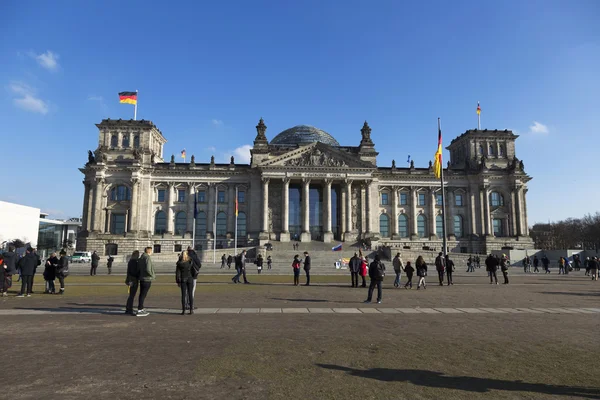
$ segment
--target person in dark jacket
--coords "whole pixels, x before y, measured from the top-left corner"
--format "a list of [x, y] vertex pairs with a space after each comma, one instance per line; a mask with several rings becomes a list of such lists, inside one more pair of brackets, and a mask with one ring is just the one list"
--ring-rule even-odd
[[396, 277], [394, 283], [394, 287], [398, 288], [401, 284], [401, 277], [403, 269], [403, 262], [401, 258], [401, 254], [399, 252], [392, 261], [394, 270]]
[[51, 256], [46, 260], [45, 265], [43, 276], [46, 282], [46, 288], [43, 294], [55, 294], [55, 286], [54, 282], [56, 278], [56, 270], [60, 260], [56, 257], [56, 253], [51, 253]]
[[98, 267], [100, 258], [96, 252], [95, 250], [91, 256], [91, 261], [90, 276], [94, 276], [96, 275], [96, 271]]
[[[34, 248], [32, 248], [32, 251], [36, 258], [37, 259], [36, 264], [32, 278], [31, 285], [33, 289], [33, 287], [35, 279], [35, 276], [37, 272], [37, 267], [41, 265], [41, 259], [39, 255], [37, 254], [37, 250]], [[34, 294], [33, 290], [29, 293]]]
[[192, 275], [193, 263], [187, 251], [182, 253], [180, 258], [176, 265], [176, 280], [177, 284], [181, 289], [181, 298], [182, 310], [181, 315], [185, 315], [186, 306], [189, 305], [189, 314], [194, 314], [194, 301], [192, 291], [193, 293], [193, 279]]
[[543, 267], [545, 271], [545, 274], [549, 274], [550, 272], [549, 267], [550, 261], [546, 255], [544, 255], [541, 260], [542, 262]]
[[107, 264], [108, 274], [111, 275], [113, 262], [114, 262], [114, 257], [113, 259], [112, 255], [109, 255], [107, 260]]
[[264, 262], [263, 263], [263, 258], [261, 254], [260, 253], [255, 261], [256, 266], [257, 264], [257, 268], [258, 274], [260, 274], [262, 270]]
[[127, 273], [125, 283], [128, 287], [128, 291], [129, 295], [126, 305], [126, 310], [124, 314], [135, 315], [133, 307], [134, 300], [139, 286], [139, 268], [138, 264], [139, 256], [139, 251], [135, 250], [132, 254], [127, 267]]
[[351, 273], [352, 285], [353, 288], [358, 288], [359, 282], [359, 274], [361, 266], [361, 261], [356, 252], [354, 255], [349, 261], [349, 268]]
[[498, 284], [497, 275], [497, 270], [499, 262], [497, 258], [493, 255], [491, 254], [485, 259], [486, 268], [489, 273], [490, 280], [490, 284], [494, 283], [493, 279], [495, 279], [496, 286]]
[[370, 264], [369, 269], [370, 284], [369, 286], [367, 299], [364, 303], [370, 303], [372, 300], [373, 291], [376, 286], [378, 290], [377, 300], [377, 304], [382, 304], [382, 284], [384, 276], [384, 272], [385, 268], [380, 260], [379, 255], [375, 255], [374, 261]]
[[[199, 272], [202, 266], [201, 262], [195, 250], [190, 246], [188, 246], [187, 251], [190, 259], [192, 263], [192, 268], [191, 273], [193, 281], [192, 297], [195, 298], [195, 294]], [[190, 306], [188, 303], [187, 308], [188, 306], [188, 310]]]
[[272, 266], [272, 257], [269, 255], [267, 258], [267, 264], [268, 270], [271, 270]]
[[59, 281], [60, 285], [60, 290], [58, 294], [60, 295], [64, 295], [65, 287], [65, 279], [69, 272], [69, 260], [65, 251], [64, 250], [60, 252], [60, 257], [57, 268], [56, 272], [56, 276]]
[[227, 258], [225, 254], [223, 254], [221, 258], [221, 264], [220, 269], [224, 269], [227, 261]]
[[299, 255], [295, 254], [293, 262], [292, 265], [294, 277], [294, 286], [298, 286], [299, 285], [299, 281], [300, 269], [301, 262], [299, 258]]
[[231, 267], [231, 265], [233, 261], [233, 258], [230, 254], [227, 258], [227, 265], [229, 270]]
[[145, 250], [138, 262], [139, 268], [140, 294], [138, 298], [138, 310], [136, 314], [137, 317], [142, 317], [150, 315], [144, 308], [144, 301], [151, 287], [152, 282], [156, 276], [151, 257], [153, 248], [149, 246], [145, 248]]
[[538, 255], [534, 255], [533, 261], [534, 269], [533, 273], [539, 273], [539, 260], [537, 256]]
[[15, 250], [15, 246], [11, 244], [8, 247], [8, 252], [3, 253], [4, 267], [4, 276], [0, 276], [0, 279], [4, 279], [3, 283], [2, 288], [0, 288], [2, 292], [2, 296], [7, 296], [7, 291], [12, 284], [12, 276], [17, 273], [17, 262], [18, 258]]
[[33, 252], [33, 248], [27, 248], [25, 256], [19, 260], [17, 265], [20, 271], [21, 283], [21, 290], [17, 297], [30, 297], [32, 292], [33, 276], [37, 267], [38, 258]]
[[243, 276], [244, 282], [244, 284], [249, 284], [249, 282], [246, 277], [246, 268], [245, 270], [246, 262], [246, 250], [243, 250], [235, 259], [235, 267], [237, 272], [236, 276], [231, 279], [235, 283], [240, 283], [240, 277]]
[[592, 278], [592, 280], [597, 280], [598, 278], [598, 271], [600, 264], [598, 260], [598, 257], [593, 257], [590, 261], [589, 263], [590, 267], [590, 274]]
[[446, 267], [445, 262], [445, 260], [442, 252], [440, 252], [437, 257], [436, 256], [435, 263], [436, 269], [438, 273], [439, 283], [440, 286], [443, 286], [445, 267]]
[[406, 274], [407, 281], [405, 285], [404, 286], [405, 289], [409, 289], [408, 288], [412, 289], [412, 281], [413, 275], [415, 270], [410, 261], [407, 261], [404, 270]]
[[305, 258], [304, 263], [304, 268], [303, 266], [306, 276], [306, 284], [303, 286], [309, 286], [310, 284], [310, 276], [311, 262], [311, 258], [308, 252], [306, 250], [304, 253]]
[[449, 255], [446, 255], [446, 264], [445, 262], [446, 270], [446, 274], [448, 283], [448, 287], [449, 285], [453, 285], [453, 281], [452, 276], [455, 269], [454, 263], [449, 257]]
[[504, 284], [509, 284], [508, 270], [509, 266], [508, 259], [504, 254], [500, 260], [500, 266], [504, 279]]
[[419, 290], [421, 286], [425, 289], [426, 289], [426, 283], [425, 278], [427, 275], [427, 265], [424, 260], [422, 256], [418, 256], [418, 257], [415, 263], [417, 272], [417, 276], [419, 277], [419, 281], [418, 283], [417, 290]]

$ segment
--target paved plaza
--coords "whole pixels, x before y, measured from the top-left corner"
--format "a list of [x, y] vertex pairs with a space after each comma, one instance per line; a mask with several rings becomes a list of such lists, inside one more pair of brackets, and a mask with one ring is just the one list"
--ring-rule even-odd
[[[5, 350], [3, 357], [5, 389], [9, 399], [117, 399], [465, 399], [490, 398], [497, 399], [600, 398], [600, 379], [597, 370], [600, 318], [600, 284], [582, 275], [583, 271], [566, 276], [511, 274], [511, 285], [490, 285], [484, 270], [472, 274], [456, 273], [454, 286], [436, 286], [436, 276], [430, 276], [427, 290], [394, 289], [390, 275], [385, 280], [382, 304], [365, 304], [366, 288], [350, 288], [349, 276], [314, 276], [315, 285], [294, 287], [286, 276], [250, 275], [251, 285], [228, 283], [229, 277], [200, 275], [196, 296], [196, 315], [179, 316], [179, 291], [170, 275], [161, 275], [153, 285], [146, 301], [150, 315], [140, 319], [122, 314], [127, 293], [122, 276], [68, 277], [66, 296], [42, 295], [40, 284], [31, 298], [0, 297], [0, 332]], [[35, 380], [22, 380], [23, 372], [33, 371]]]

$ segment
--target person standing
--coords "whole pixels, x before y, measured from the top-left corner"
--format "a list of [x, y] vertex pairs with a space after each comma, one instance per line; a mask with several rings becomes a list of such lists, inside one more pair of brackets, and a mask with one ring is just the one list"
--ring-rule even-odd
[[580, 257], [579, 254], [577, 254], [573, 256], [573, 260], [574, 268], [575, 271], [580, 271], [581, 263]]
[[12, 285], [12, 276], [17, 273], [17, 262], [18, 258], [15, 249], [14, 245], [10, 244], [8, 247], [8, 252], [3, 253], [4, 267], [4, 276], [0, 276], [4, 281], [1, 289], [3, 297], [7, 296], [7, 291]]
[[541, 259], [543, 267], [545, 271], [545, 274], [549, 274], [550, 273], [549, 266], [550, 262], [547, 256], [545, 254]]
[[500, 261], [500, 268], [504, 278], [504, 280], [503, 284], [509, 284], [508, 272], [509, 264], [508, 259], [504, 253]]
[[305, 258], [304, 263], [304, 269], [306, 276], [306, 282], [304, 286], [309, 286], [310, 284], [310, 278], [311, 262], [311, 258], [308, 252], [306, 250], [304, 253]]
[[560, 257], [558, 262], [559, 268], [559, 275], [565, 273], [565, 259], [562, 257]]
[[263, 267], [264, 261], [263, 263], [263, 258], [261, 254], [259, 254], [255, 262], [255, 263], [257, 267], [258, 274], [262, 274], [261, 273]]
[[468, 260], [467, 261], [467, 271], [465, 272], [474, 272], [474, 261], [472, 256], [469, 256]]
[[365, 278], [368, 272], [368, 259], [365, 255], [362, 259], [361, 257], [361, 267], [360, 274], [362, 279], [362, 283], [361, 287], [365, 288], [366, 286], [366, 280]]
[[268, 270], [271, 270], [272, 266], [272, 257], [269, 255], [267, 258], [267, 264]]
[[99, 264], [100, 257], [98, 255], [96, 251], [94, 251], [91, 256], [91, 263], [90, 272], [90, 276], [94, 276], [96, 275], [96, 271]]
[[499, 263], [497, 258], [493, 255], [491, 254], [485, 259], [486, 268], [489, 274], [490, 280], [490, 284], [493, 284], [495, 279], [496, 286], [498, 284], [497, 275], [497, 268]]
[[108, 276], [109, 275], [111, 275], [112, 271], [112, 267], [114, 260], [115, 259], [111, 256], [113, 255], [109, 255], [107, 261]]
[[58, 278], [60, 284], [60, 288], [59, 295], [64, 295], [65, 289], [65, 279], [69, 273], [69, 260], [67, 256], [66, 251], [62, 250], [60, 253], [60, 257], [56, 273], [56, 277]]
[[[193, 281], [192, 296], [195, 300], [195, 293], [197, 285], [197, 280], [200, 270], [202, 266], [201, 262], [195, 250], [189, 245], [187, 249], [188, 256], [192, 264], [191, 273], [192, 279]], [[187, 307], [189, 308], [190, 306], [188, 303]]]
[[585, 272], [585, 276], [589, 276], [590, 270], [590, 257], [586, 257], [586, 259], [584, 261]]
[[221, 264], [220, 269], [224, 269], [227, 262], [227, 259], [225, 254], [223, 254], [221, 258]]
[[403, 269], [403, 264], [400, 253], [397, 253], [392, 262], [394, 270], [396, 277], [394, 283], [394, 287], [398, 288], [401, 284], [401, 277]]
[[417, 289], [418, 291], [422, 285], [424, 290], [425, 288], [426, 290], [426, 283], [425, 278], [427, 275], [427, 265], [424, 260], [422, 256], [418, 256], [418, 257], [415, 263], [416, 265], [417, 275], [419, 278]]
[[380, 261], [379, 255], [375, 255], [374, 261], [370, 264], [369, 269], [370, 284], [368, 291], [368, 297], [364, 303], [371, 303], [372, 299], [373, 292], [375, 287], [377, 287], [377, 304], [382, 304], [382, 284], [384, 276], [384, 271], [385, 267], [383, 265]]
[[230, 253], [230, 255], [227, 258], [227, 264], [229, 270], [231, 267], [232, 261], [233, 263], [233, 258]]
[[300, 269], [301, 262], [299, 258], [299, 255], [295, 254], [293, 262], [292, 265], [294, 277], [294, 286], [298, 286], [299, 285], [299, 281]]
[[362, 262], [360, 258], [358, 257], [357, 253], [354, 253], [353, 257], [349, 260], [349, 267], [351, 274], [351, 278], [352, 288], [357, 288], [358, 286], [358, 278], [360, 271]]
[[412, 280], [414, 272], [415, 271], [413, 266], [412, 266], [410, 261], [407, 261], [404, 271], [405, 271], [407, 280], [406, 284], [404, 286], [405, 289], [409, 289], [408, 288], [412, 289]]
[[534, 271], [532, 272], [536, 273], [539, 273], [539, 260], [537, 256], [538, 255], [534, 255], [533, 261]]
[[21, 290], [17, 297], [30, 297], [32, 292], [33, 277], [37, 264], [38, 260], [37, 256], [33, 253], [33, 249], [28, 246], [25, 256], [20, 259], [17, 264], [20, 271], [21, 283]]
[[528, 257], [526, 256], [523, 260], [522, 262], [524, 270], [524, 273], [528, 273], [529, 271]]
[[145, 247], [145, 250], [141, 257], [139, 261], [139, 279], [140, 293], [138, 301], [138, 311], [136, 315], [140, 317], [146, 316], [150, 314], [144, 309], [144, 302], [147, 295], [150, 289], [152, 282], [155, 278], [155, 272], [152, 261], [151, 257], [152, 251], [152, 247]]
[[600, 264], [598, 260], [598, 257], [594, 257], [590, 260], [589, 265], [590, 263], [590, 273], [592, 277], [592, 280], [597, 280], [598, 278], [598, 269], [600, 266]]
[[442, 252], [440, 252], [437, 257], [436, 256], [435, 263], [436, 269], [438, 273], [439, 283], [440, 286], [443, 286], [444, 277], [445, 265], [445, 260]]
[[193, 279], [192, 274], [193, 262], [189, 256], [188, 251], [183, 251], [176, 265], [176, 283], [181, 289], [181, 302], [182, 308], [181, 315], [185, 315], [186, 308], [189, 306], [189, 314], [194, 314], [194, 299], [192, 294], [193, 290]]
[[449, 257], [449, 255], [446, 255], [445, 258], [446, 264], [445, 262], [446, 269], [446, 273], [448, 284], [448, 286], [453, 285], [453, 281], [452, 276], [455, 269], [454, 263]]
[[129, 296], [126, 305], [126, 310], [124, 314], [135, 315], [133, 307], [134, 300], [139, 286], [139, 266], [138, 264], [140, 256], [139, 251], [135, 250], [132, 254], [130, 259], [128, 262], [125, 283], [129, 288], [128, 289]]
[[56, 256], [56, 252], [52, 252], [50, 257], [46, 260], [44, 269], [43, 276], [46, 282], [46, 286], [45, 289], [44, 294], [55, 294], [55, 286], [56, 272], [59, 260]]

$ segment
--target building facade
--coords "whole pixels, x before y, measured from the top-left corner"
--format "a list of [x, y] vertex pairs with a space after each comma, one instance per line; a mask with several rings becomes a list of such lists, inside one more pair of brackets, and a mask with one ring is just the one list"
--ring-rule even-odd
[[440, 182], [434, 177], [431, 162], [428, 168], [416, 168], [412, 162], [407, 168], [377, 166], [377, 154], [369, 125], [364, 122], [359, 146], [343, 146], [328, 133], [310, 126], [297, 126], [282, 132], [269, 141], [266, 136], [267, 127], [261, 118], [257, 126], [250, 164], [236, 164], [232, 156], [230, 164], [208, 163], [196, 163], [193, 155], [189, 162], [176, 162], [173, 155], [166, 163], [162, 152], [166, 139], [151, 121], [107, 120], [97, 124], [99, 131], [98, 147], [82, 170], [85, 187], [82, 230], [78, 238], [78, 250], [95, 250], [102, 254], [124, 254], [152, 245], [157, 253], [173, 253], [192, 245], [200, 249], [212, 249], [215, 240], [217, 248], [233, 247], [236, 236], [239, 246], [255, 246], [272, 241], [288, 242], [292, 240], [353, 243], [368, 239], [377, 244], [416, 249], [442, 248], [442, 224], [445, 218], [450, 251], [481, 252], [504, 248], [533, 248], [528, 234], [526, 194], [529, 177], [515, 154], [516, 135], [507, 130], [470, 130], [455, 138], [448, 147], [450, 159], [444, 172], [446, 185], [446, 216], [442, 214]]

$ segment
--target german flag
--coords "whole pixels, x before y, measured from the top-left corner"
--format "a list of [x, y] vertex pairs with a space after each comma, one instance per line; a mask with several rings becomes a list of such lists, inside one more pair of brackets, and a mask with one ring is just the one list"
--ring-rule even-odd
[[479, 102], [478, 102], [477, 106], [477, 110], [476, 111], [479, 116], [481, 112], [481, 110]]
[[441, 177], [442, 163], [442, 137], [441, 128], [439, 128], [438, 133], [438, 147], [434, 157], [433, 172], [434, 170], [435, 177], [439, 179]]
[[124, 103], [136, 105], [137, 103], [137, 92], [121, 92], [120, 91], [119, 96], [120, 103]]

